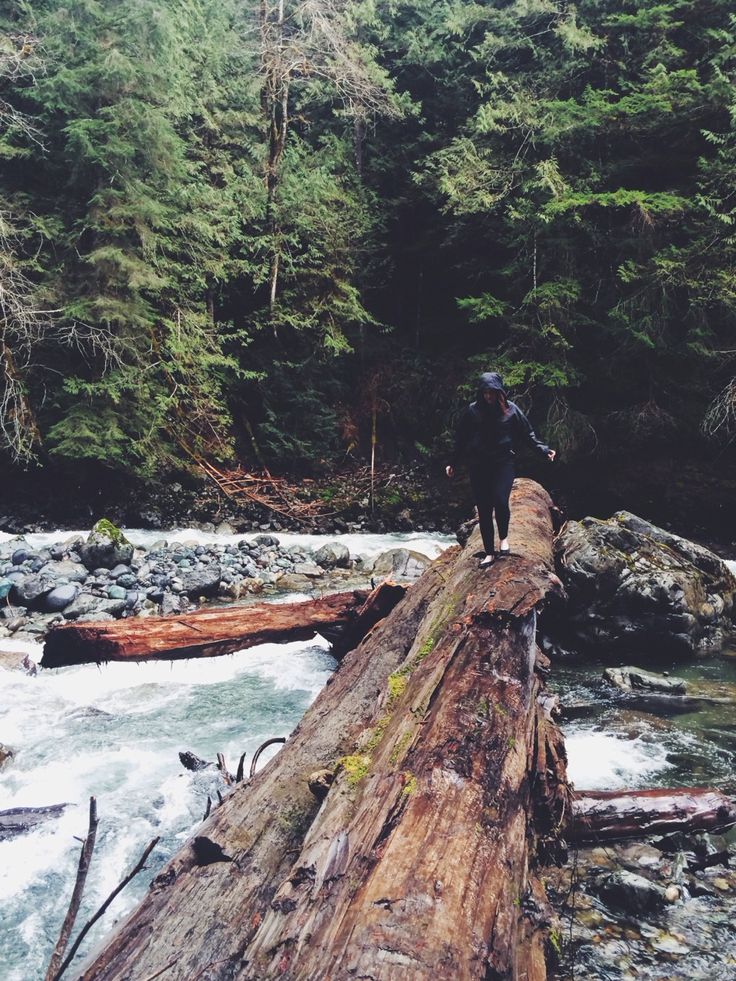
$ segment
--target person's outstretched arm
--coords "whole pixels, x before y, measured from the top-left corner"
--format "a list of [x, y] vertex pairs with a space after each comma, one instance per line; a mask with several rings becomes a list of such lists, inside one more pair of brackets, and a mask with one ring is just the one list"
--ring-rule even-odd
[[535, 450], [552, 461], [557, 453], [539, 439], [533, 429], [529, 421], [522, 411], [516, 405], [516, 413], [518, 421], [518, 429], [520, 438]]
[[458, 421], [455, 432], [453, 448], [450, 457], [449, 463], [445, 469], [448, 477], [452, 477], [458, 465], [462, 460], [466, 449], [470, 432], [470, 413], [468, 408], [466, 408]]

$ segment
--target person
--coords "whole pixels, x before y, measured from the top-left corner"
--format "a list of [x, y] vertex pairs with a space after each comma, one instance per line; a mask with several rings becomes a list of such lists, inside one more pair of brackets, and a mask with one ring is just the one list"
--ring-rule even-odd
[[[497, 557], [506, 557], [510, 552], [508, 533], [510, 518], [509, 499], [515, 475], [514, 456], [518, 445], [529, 445], [552, 462], [557, 454], [538, 439], [528, 420], [519, 407], [507, 397], [501, 376], [495, 372], [487, 372], [480, 376], [477, 399], [466, 408], [459, 420], [450, 462], [446, 467], [447, 476], [452, 479], [459, 464], [464, 461], [468, 467], [472, 491], [477, 509], [484, 550], [480, 567], [490, 566]], [[495, 551], [493, 518], [494, 512], [499, 536], [499, 552]]]

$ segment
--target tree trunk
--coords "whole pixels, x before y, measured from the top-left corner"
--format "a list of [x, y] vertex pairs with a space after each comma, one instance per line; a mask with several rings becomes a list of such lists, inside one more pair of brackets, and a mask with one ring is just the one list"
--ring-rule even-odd
[[[548, 908], [533, 867], [539, 842], [553, 843], [570, 809], [561, 737], [541, 699], [545, 659], [536, 657], [535, 613], [549, 591], [561, 588], [553, 572], [549, 496], [531, 481], [518, 481], [512, 500], [512, 536], [519, 554], [483, 571], [472, 554], [481, 544], [476, 530], [465, 549], [449, 548], [411, 589], [405, 598], [346, 658], [281, 751], [247, 784], [239, 785], [157, 877], [144, 901], [82, 973], [83, 979], [147, 978], [164, 969], [167, 979], [296, 978], [544, 978]], [[308, 777], [322, 768], [336, 773], [321, 807], [309, 790]]]
[[579, 791], [574, 796], [570, 837], [576, 844], [607, 842], [633, 837], [640, 838], [680, 831], [694, 832], [723, 830], [736, 824], [736, 803], [720, 791], [706, 788], [680, 788], [672, 789], [601, 791]]
[[109, 661], [146, 661], [218, 656], [260, 644], [309, 639], [319, 632], [333, 642], [336, 655], [357, 643], [403, 596], [406, 587], [385, 581], [371, 593], [361, 590], [339, 593], [308, 601], [286, 604], [263, 603], [244, 607], [210, 607], [190, 613], [161, 617], [129, 618], [122, 621], [63, 625], [52, 629], [47, 636], [41, 665], [48, 668]]

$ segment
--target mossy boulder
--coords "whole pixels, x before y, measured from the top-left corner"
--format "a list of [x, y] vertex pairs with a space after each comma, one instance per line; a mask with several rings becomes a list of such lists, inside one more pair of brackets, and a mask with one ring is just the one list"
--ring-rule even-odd
[[100, 568], [111, 569], [120, 564], [128, 564], [133, 556], [134, 547], [125, 537], [121, 530], [107, 519], [102, 519], [95, 524], [86, 541], [78, 547], [81, 560], [87, 569], [92, 570]]
[[588, 648], [631, 652], [703, 655], [717, 652], [734, 632], [734, 597], [736, 593], [736, 579], [721, 558], [702, 546], [665, 531], [624, 510], [606, 521], [588, 517], [579, 522], [567, 522], [556, 541], [556, 563], [569, 598], [564, 613], [564, 625], [573, 643]]

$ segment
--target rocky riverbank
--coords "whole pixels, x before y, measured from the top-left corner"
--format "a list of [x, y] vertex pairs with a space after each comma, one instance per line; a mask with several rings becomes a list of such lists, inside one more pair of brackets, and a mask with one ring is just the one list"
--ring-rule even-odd
[[277, 536], [263, 533], [228, 544], [156, 541], [148, 548], [136, 547], [109, 521], [100, 521], [86, 538], [76, 536], [35, 550], [21, 537], [0, 543], [0, 639], [15, 634], [43, 635], [53, 624], [73, 620], [80, 622], [107, 620], [123, 617], [184, 612], [204, 602], [242, 602], [255, 595], [289, 593], [315, 593], [369, 585], [372, 579], [392, 578], [410, 582], [418, 578], [431, 561], [427, 556], [407, 548], [392, 548], [376, 556], [354, 555], [341, 542], [327, 542], [314, 551], [303, 546], [282, 545]]

